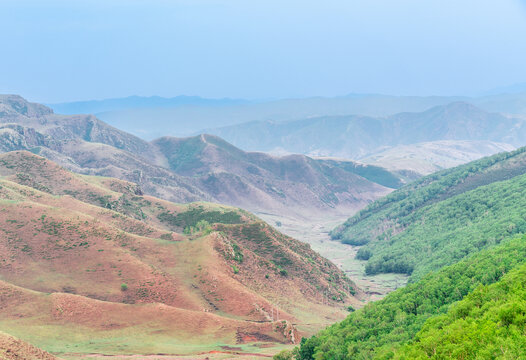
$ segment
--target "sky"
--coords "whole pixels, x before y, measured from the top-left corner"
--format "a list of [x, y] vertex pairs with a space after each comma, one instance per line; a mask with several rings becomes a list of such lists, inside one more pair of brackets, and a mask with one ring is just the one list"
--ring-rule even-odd
[[37, 0], [0, 0], [0, 93], [17, 93], [33, 101], [48, 103], [119, 97], [132, 95], [159, 96], [195, 95], [214, 98], [224, 97], [258, 99], [317, 96], [335, 96], [353, 93], [378, 93], [398, 95], [473, 95], [494, 88], [526, 82], [526, 0], [300, 0], [91, 0]]

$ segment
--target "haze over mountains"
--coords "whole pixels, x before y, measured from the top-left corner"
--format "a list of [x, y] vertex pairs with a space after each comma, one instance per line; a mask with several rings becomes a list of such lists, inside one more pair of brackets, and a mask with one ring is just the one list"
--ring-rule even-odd
[[405, 112], [382, 118], [376, 118], [356, 115], [346, 116], [328, 116], [285, 122], [254, 122], [214, 129], [208, 129], [207, 132], [220, 136], [244, 149], [282, 153], [300, 153], [315, 156], [348, 158], [383, 166], [393, 170], [411, 170], [421, 174], [428, 174], [439, 169], [456, 165], [502, 151], [508, 151], [526, 143], [526, 119], [519, 117], [506, 116], [496, 113], [488, 113], [468, 103], [462, 102], [455, 102], [445, 105], [437, 106], [423, 112], [415, 113]]
[[344, 1], [120, 0], [36, 1], [0, 0], [0, 28], [3, 34], [0, 65], [0, 360], [526, 360], [526, 41], [526, 0], [477, 1], [471, 0]]
[[277, 122], [306, 119], [311, 117], [361, 115], [373, 117], [384, 117], [403, 112], [421, 112], [437, 106], [459, 101], [468, 102], [486, 111], [511, 114], [526, 115], [526, 92], [503, 88], [488, 95], [479, 97], [455, 96], [400, 96], [369, 94], [354, 94], [331, 98], [323, 97], [271, 100], [209, 99], [192, 96], [180, 96], [173, 98], [131, 96], [126, 98], [121, 98], [53, 104], [48, 105], [58, 113], [69, 114], [77, 114], [90, 113], [113, 126], [149, 140], [157, 137], [169, 135], [176, 136], [185, 136], [200, 132], [205, 129], [221, 127], [255, 121], [272, 121]]
[[[513, 268], [519, 261], [504, 247], [508, 238], [523, 231], [524, 148], [446, 170], [403, 186], [410, 180], [437, 169], [520, 146], [526, 139], [523, 117], [488, 112], [459, 100], [418, 112], [404, 112], [380, 118], [360, 115], [326, 116], [286, 122], [253, 122], [220, 129], [242, 134], [234, 140], [268, 147], [266, 151], [309, 153], [280, 156], [244, 151], [215, 135], [203, 134], [182, 138], [164, 136], [149, 142], [111, 126], [90, 115], [56, 115], [51, 109], [10, 94], [0, 98], [0, 150], [0, 172], [5, 240], [2, 250], [0, 295], [9, 300], [9, 307], [1, 309], [3, 329], [47, 350], [74, 352], [70, 344], [84, 343], [81, 352], [104, 351], [106, 338], [128, 337], [131, 341], [122, 343], [132, 353], [148, 353], [153, 340], [156, 351], [173, 352], [180, 349], [167, 338], [193, 344], [191, 352], [202, 346], [217, 349], [217, 342], [242, 344], [255, 342], [294, 343], [300, 335], [311, 334], [325, 324], [342, 318], [346, 304], [357, 310], [368, 295], [345, 277], [340, 269], [304, 244], [286, 236], [245, 211], [208, 203], [178, 205], [161, 199], [187, 203], [198, 199], [240, 206], [248, 210], [305, 219], [350, 215], [379, 198], [332, 233], [334, 238], [359, 247], [356, 263], [365, 259], [366, 274], [401, 273], [427, 291], [418, 303], [404, 300], [415, 295], [412, 285], [387, 297], [375, 307], [369, 306], [301, 345], [300, 359], [313, 359], [314, 352], [327, 360], [351, 351], [382, 355], [413, 339], [425, 321], [455, 301], [470, 301], [475, 284], [489, 284], [491, 292], [508, 283], [500, 283], [502, 274], [511, 273], [502, 280], [515, 282], [523, 274]], [[457, 268], [474, 266], [468, 256], [481, 256], [480, 267], [501, 254], [510, 260], [499, 275], [486, 279], [477, 266], [474, 276], [479, 282], [443, 299], [436, 290], [445, 275], [455, 283], [464, 281], [464, 275], [457, 279]], [[386, 340], [378, 340], [362, 327], [377, 331], [376, 309], [384, 314]], [[36, 335], [43, 326], [52, 327], [60, 339], [47, 344]], [[336, 158], [346, 156], [385, 166], [381, 167]], [[364, 341], [350, 347], [356, 331], [364, 334]], [[352, 329], [344, 339], [341, 334], [348, 326]], [[162, 335], [146, 330], [153, 325]], [[102, 320], [97, 313], [112, 313]], [[49, 160], [81, 175], [70, 173]], [[279, 308], [280, 323], [274, 322]], [[82, 333], [71, 332], [70, 325]]]
[[17, 96], [1, 96], [0, 101], [0, 147], [1, 151], [28, 150], [46, 157], [75, 172], [93, 175], [111, 176], [138, 183], [145, 193], [178, 202], [184, 202], [201, 200], [220, 202], [245, 208], [252, 211], [271, 212], [286, 212], [306, 216], [318, 211], [343, 214], [355, 211], [374, 199], [387, 193], [402, 184], [400, 176], [377, 167], [360, 165], [349, 161], [330, 161], [314, 160], [302, 155], [278, 157], [260, 153], [245, 153], [217, 137], [205, 135], [182, 139], [172, 138], [161, 138], [153, 142], [148, 142], [107, 125], [91, 115], [57, 115], [45, 106], [29, 103]]
[[[144, 138], [160, 137], [169, 134], [194, 134], [207, 133], [216, 135], [246, 151], [261, 151], [279, 154], [299, 153], [311, 156], [333, 157], [351, 159], [382, 166], [396, 171], [409, 170], [418, 175], [425, 175], [438, 170], [460, 164], [502, 151], [508, 151], [524, 144], [523, 124], [526, 117], [526, 93], [512, 90], [508, 93], [495, 93], [482, 97], [421, 97], [374, 95], [352, 95], [334, 98], [313, 98], [266, 101], [249, 101], [225, 99], [214, 100], [191, 97], [180, 97], [169, 99], [135, 97], [51, 105], [57, 109], [71, 113], [89, 111], [97, 115], [111, 124]], [[149, 129], [156, 129], [157, 133], [149, 133]]]

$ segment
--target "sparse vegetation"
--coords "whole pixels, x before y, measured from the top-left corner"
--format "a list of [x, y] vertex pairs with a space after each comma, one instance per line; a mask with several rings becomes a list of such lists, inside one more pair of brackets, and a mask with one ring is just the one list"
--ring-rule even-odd
[[[350, 282], [336, 267], [313, 251], [309, 246], [282, 234], [244, 211], [210, 204], [177, 205], [159, 201], [144, 200], [126, 183], [115, 180], [61, 173], [54, 166], [51, 170], [41, 169], [41, 174], [60, 173], [60, 179], [45, 179], [52, 193], [41, 193], [27, 185], [23, 187], [7, 178], [0, 179], [2, 193], [10, 194], [0, 210], [1, 230], [7, 250], [0, 259], [1, 286], [11, 286], [12, 270], [22, 267], [27, 274], [25, 283], [15, 284], [41, 289], [48, 293], [62, 292], [52, 295], [30, 291], [26, 298], [38, 305], [20, 304], [25, 309], [46, 309], [48, 317], [12, 309], [18, 306], [16, 302], [0, 310], [2, 317], [15, 313], [24, 313], [24, 336], [32, 336], [43, 328], [34, 321], [43, 321], [50, 326], [59, 341], [44, 347], [55, 351], [98, 352], [106, 350], [107, 333], [99, 330], [99, 316], [89, 316], [89, 332], [82, 326], [78, 331], [67, 326], [69, 319], [80, 315], [68, 306], [81, 306], [84, 310], [105, 314], [103, 327], [119, 324], [111, 332], [130, 336], [129, 351], [143, 351], [145, 342], [157, 341], [162, 334], [149, 335], [145, 338], [135, 337], [135, 330], [143, 334], [153, 321], [169, 338], [165, 350], [181, 349], [173, 344], [173, 339], [189, 336], [207, 341], [202, 335], [205, 330], [224, 343], [235, 343], [239, 325], [248, 326], [251, 332], [270, 341], [286, 341], [292, 329], [285, 334], [253, 320], [264, 320], [254, 309], [254, 304], [240, 301], [240, 297], [251, 296], [258, 291], [252, 279], [276, 279], [286, 275], [290, 293], [282, 292], [280, 282], [265, 281], [269, 299], [281, 296], [283, 304], [298, 303], [304, 308], [318, 301], [312, 294], [331, 278], [327, 297], [349, 291]], [[165, 303], [186, 317], [187, 306], [194, 309], [203, 307], [202, 298], [209, 302], [204, 312], [193, 312], [191, 317], [198, 317], [199, 329], [188, 323], [183, 329], [177, 321], [167, 323], [162, 316], [170, 316], [155, 309]], [[336, 307], [330, 299], [317, 313], [308, 315], [290, 310], [299, 321], [326, 321], [326, 317], [342, 313], [342, 306]], [[236, 280], [236, 286], [220, 280], [232, 275]], [[134, 332], [122, 319], [134, 318]], [[17, 156], [18, 161], [35, 156], [24, 153]], [[117, 304], [113, 311], [105, 311], [106, 307], [112, 307]], [[185, 227], [192, 236], [183, 235]], [[208, 311], [215, 312], [212, 322]], [[293, 294], [306, 293], [298, 299]], [[11, 331], [14, 327], [10, 322], [7, 329]], [[200, 236], [212, 231], [212, 236]], [[111, 283], [119, 287], [112, 290]], [[251, 320], [245, 324], [238, 321]], [[66, 271], [63, 263], [69, 264]], [[25, 290], [21, 287], [14, 292]]]

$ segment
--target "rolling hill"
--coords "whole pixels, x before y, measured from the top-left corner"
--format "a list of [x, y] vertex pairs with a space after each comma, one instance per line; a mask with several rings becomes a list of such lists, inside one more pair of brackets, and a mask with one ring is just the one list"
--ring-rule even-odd
[[0, 154], [0, 304], [0, 327], [8, 333], [53, 353], [151, 354], [208, 351], [231, 345], [252, 349], [259, 343], [295, 343], [302, 334], [308, 334], [343, 316], [347, 304], [359, 304], [361, 294], [337, 267], [311, 250], [309, 246], [282, 234], [252, 215], [239, 209], [207, 203], [176, 204], [142, 194], [139, 185], [116, 179], [75, 174], [42, 157], [23, 151]]
[[82, 174], [108, 176], [138, 183], [146, 194], [178, 202], [203, 201], [213, 201], [241, 207], [251, 211], [274, 213], [288, 211], [291, 215], [310, 216], [314, 212], [323, 212], [329, 214], [347, 214], [402, 185], [401, 177], [378, 167], [363, 165], [352, 162], [315, 160], [301, 155], [282, 157], [276, 157], [259, 153], [247, 153], [214, 136], [205, 135], [188, 138], [162, 138], [152, 142], [147, 142], [110, 126], [90, 115], [56, 115], [47, 107], [27, 102], [19, 96], [3, 95], [0, 99], [0, 151], [27, 150], [50, 159], [71, 170]]
[[366, 270], [369, 274], [385, 272], [397, 272], [410, 274], [413, 281], [421, 278], [427, 273], [458, 261], [469, 254], [497, 244], [508, 235], [526, 232], [524, 194], [526, 187], [526, 147], [509, 153], [502, 153], [430, 175], [408, 185], [371, 204], [332, 232], [333, 238], [351, 244], [363, 246], [356, 255], [367, 262]]
[[399, 177], [379, 167], [362, 165], [348, 161], [315, 160], [302, 155], [293, 155], [278, 157], [262, 153], [246, 153], [217, 137], [208, 135], [202, 135], [189, 138], [161, 138], [152, 142], [167, 159], [169, 169], [178, 174], [192, 178], [196, 187], [220, 203], [227, 203], [260, 212], [285, 213], [295, 213], [307, 216], [323, 211], [343, 214], [348, 209], [355, 211], [377, 197], [389, 193], [391, 189], [403, 185]]
[[367, 164], [373, 164], [395, 172], [405, 173], [409, 170], [414, 172], [419, 175], [428, 175], [438, 171], [467, 163], [478, 159], [487, 156], [502, 152], [512, 151], [516, 148], [509, 144], [489, 141], [477, 140], [468, 141], [456, 140], [439, 140], [435, 141], [404, 145], [400, 145], [382, 150], [364, 158], [361, 158], [360, 161]]

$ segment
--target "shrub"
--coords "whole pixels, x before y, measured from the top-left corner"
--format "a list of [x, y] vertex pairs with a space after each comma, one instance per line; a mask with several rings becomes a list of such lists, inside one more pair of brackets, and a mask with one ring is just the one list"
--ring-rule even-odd
[[126, 283], [122, 283], [120, 287], [121, 289], [121, 291], [125, 291], [128, 290], [128, 285]]
[[282, 350], [281, 352], [273, 356], [273, 360], [293, 360], [293, 352], [289, 350]]

